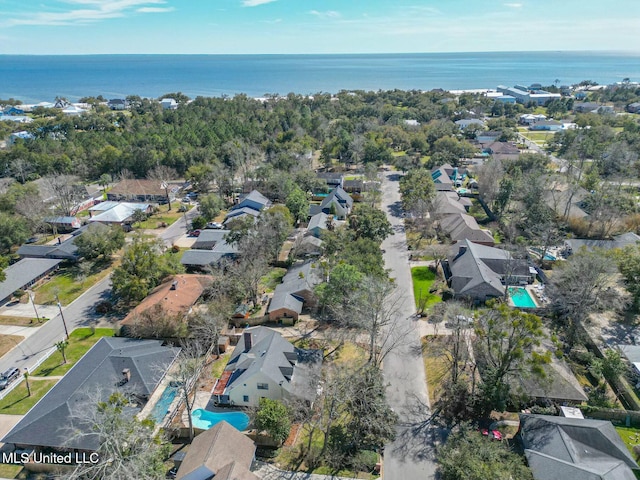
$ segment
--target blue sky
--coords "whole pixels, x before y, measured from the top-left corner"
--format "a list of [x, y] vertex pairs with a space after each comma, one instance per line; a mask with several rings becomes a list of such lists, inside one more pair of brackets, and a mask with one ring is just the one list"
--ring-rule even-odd
[[640, 49], [640, 0], [399, 0], [0, 0], [0, 54], [174, 53], [352, 53], [567, 50], [603, 50], [636, 51]]

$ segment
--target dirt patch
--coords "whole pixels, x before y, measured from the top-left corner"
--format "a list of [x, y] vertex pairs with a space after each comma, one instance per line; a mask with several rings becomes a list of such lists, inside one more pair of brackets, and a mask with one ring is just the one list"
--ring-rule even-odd
[[0, 335], [0, 357], [4, 355], [18, 345], [25, 338], [17, 335]]

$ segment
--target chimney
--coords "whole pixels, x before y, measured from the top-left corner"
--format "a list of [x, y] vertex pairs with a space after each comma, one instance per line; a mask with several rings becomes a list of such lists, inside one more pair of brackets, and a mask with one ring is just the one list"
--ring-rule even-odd
[[130, 369], [128, 368], [126, 368], [122, 371], [124, 383], [127, 383], [129, 380], [130, 382], [131, 374]]
[[252, 349], [252, 335], [250, 331], [246, 331], [243, 333], [244, 345], [244, 351], [247, 352]]

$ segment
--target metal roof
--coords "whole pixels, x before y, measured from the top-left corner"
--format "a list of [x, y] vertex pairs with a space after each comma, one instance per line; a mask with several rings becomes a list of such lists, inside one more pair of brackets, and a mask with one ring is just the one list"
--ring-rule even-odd
[[6, 277], [4, 281], [0, 283], [0, 300], [4, 300], [11, 296], [14, 292], [27, 286], [58, 266], [63, 261], [59, 259], [39, 258], [24, 258], [4, 270]]

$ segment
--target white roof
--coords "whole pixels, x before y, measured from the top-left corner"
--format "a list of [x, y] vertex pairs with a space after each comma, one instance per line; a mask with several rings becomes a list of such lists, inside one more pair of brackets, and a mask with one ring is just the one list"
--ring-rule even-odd
[[112, 208], [101, 213], [87, 220], [90, 222], [113, 223], [122, 223], [129, 219], [136, 210], [146, 210], [142, 208], [131, 208], [131, 205], [145, 205], [143, 204], [118, 204]]

